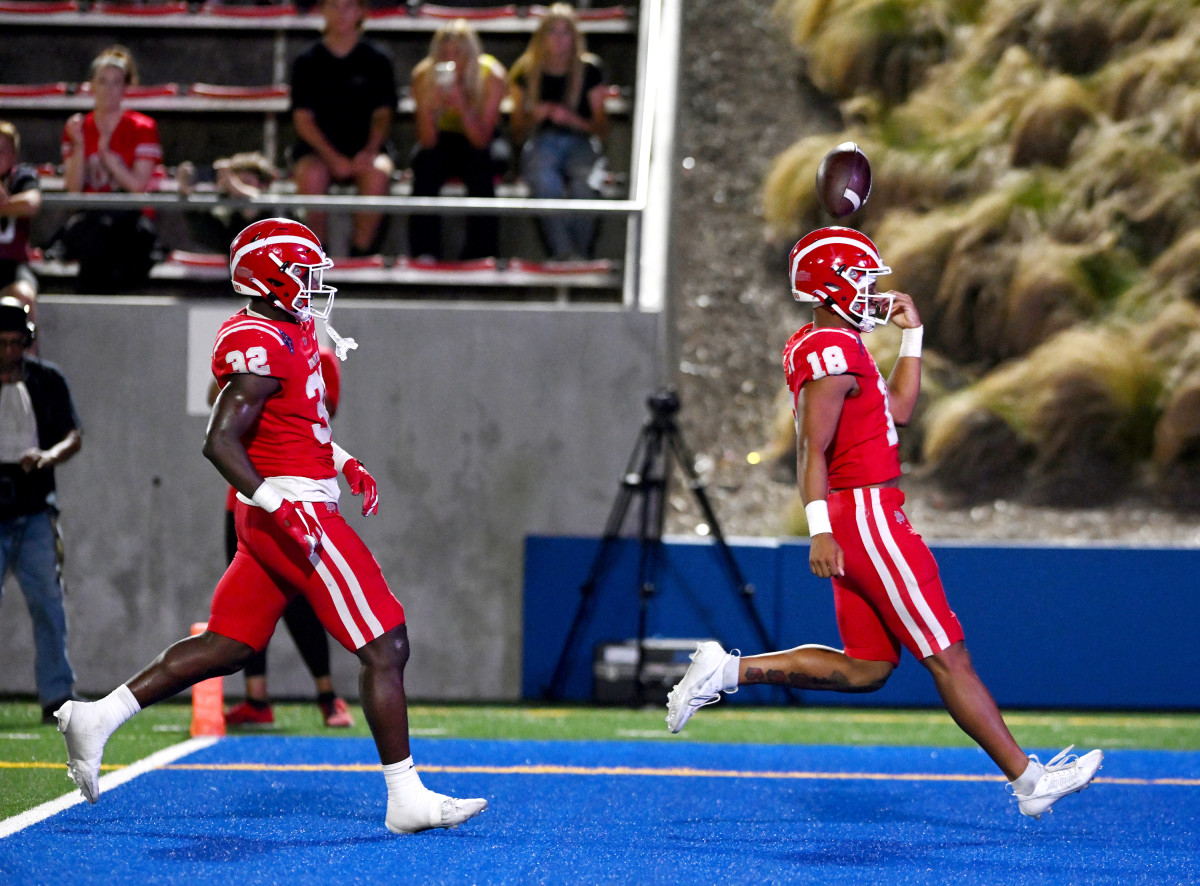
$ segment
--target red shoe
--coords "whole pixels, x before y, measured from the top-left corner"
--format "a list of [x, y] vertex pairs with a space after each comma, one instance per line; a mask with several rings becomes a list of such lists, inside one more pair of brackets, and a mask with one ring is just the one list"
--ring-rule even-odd
[[273, 709], [268, 705], [264, 707], [257, 707], [245, 701], [227, 710], [225, 720], [228, 725], [269, 725], [274, 723]]
[[339, 697], [335, 697], [331, 703], [318, 702], [327, 727], [336, 728], [346, 728], [354, 726], [354, 719], [345, 701]]

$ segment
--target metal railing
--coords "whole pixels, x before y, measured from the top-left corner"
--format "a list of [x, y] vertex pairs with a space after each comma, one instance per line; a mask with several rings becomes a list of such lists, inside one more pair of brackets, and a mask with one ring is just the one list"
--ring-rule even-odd
[[[204, 212], [221, 206], [264, 208], [285, 215], [307, 210], [348, 213], [370, 211], [396, 215], [459, 215], [534, 216], [566, 213], [599, 216], [625, 216], [628, 221], [624, 261], [623, 304], [630, 309], [660, 310], [665, 299], [671, 167], [669, 156], [673, 143], [674, 99], [676, 82], [679, 0], [648, 0], [640, 6], [638, 62], [629, 199], [569, 199], [314, 195], [266, 194], [256, 199], [238, 199], [206, 192], [183, 194], [166, 192], [141, 194], [45, 192], [43, 206], [67, 210], [150, 208], [162, 212]], [[653, 233], [646, 229], [647, 209], [652, 211]], [[671, 101], [672, 108], [661, 107], [660, 99]], [[648, 234], [655, 249], [645, 249]], [[663, 45], [664, 34], [675, 45]]]

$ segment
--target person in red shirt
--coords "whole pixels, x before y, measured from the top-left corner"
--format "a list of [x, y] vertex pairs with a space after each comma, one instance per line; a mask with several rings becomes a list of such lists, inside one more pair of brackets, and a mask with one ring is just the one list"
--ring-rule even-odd
[[[783, 365], [793, 400], [798, 442], [798, 476], [810, 532], [810, 568], [816, 576], [831, 579], [842, 650], [814, 644], [748, 657], [727, 653], [717, 642], [701, 642], [685, 675], [669, 695], [667, 722], [671, 732], [679, 732], [697, 710], [743, 684], [777, 684], [799, 689], [863, 693], [881, 689], [899, 663], [902, 645], [929, 670], [949, 715], [1001, 768], [1023, 814], [1037, 818], [1064, 796], [1087, 787], [1104, 760], [1100, 749], [1076, 758], [1068, 748], [1044, 765], [1017, 745], [991, 695], [971, 664], [961, 625], [948, 604], [933, 554], [904, 514], [898, 429], [912, 418], [920, 391], [923, 324], [910, 294], [876, 291], [876, 278], [890, 273], [870, 239], [851, 228], [829, 227], [809, 233], [792, 248], [789, 266], [794, 298], [814, 304], [813, 321], [793, 335], [783, 351]], [[889, 321], [903, 330], [898, 360], [885, 381], [860, 336]]]
[[122, 46], [112, 46], [100, 53], [91, 64], [89, 82], [94, 101], [94, 109], [86, 114], [76, 113], [67, 120], [62, 139], [65, 189], [70, 192], [97, 193], [120, 191], [131, 193], [144, 193], [151, 189], [154, 173], [162, 158], [162, 150], [156, 123], [146, 115], [123, 107], [127, 87], [138, 83], [137, 69], [131, 53]]
[[[89, 85], [95, 103], [92, 112], [72, 114], [63, 128], [62, 145], [65, 190], [75, 193], [145, 193], [152, 189], [163, 154], [156, 124], [150, 117], [123, 107], [127, 87], [138, 83], [137, 67], [130, 52], [123, 46], [112, 46], [102, 51], [91, 63]], [[76, 214], [65, 225], [61, 235], [65, 249], [64, 258], [80, 262], [78, 283], [81, 291], [111, 293], [126, 291], [144, 282], [153, 264], [157, 237], [151, 214], [136, 210], [93, 210]]]
[[[176, 642], [130, 680], [97, 702], [67, 702], [54, 713], [68, 750], [68, 773], [90, 803], [99, 800], [99, 769], [108, 737], [138, 711], [208, 678], [235, 673], [268, 642], [288, 602], [298, 594], [306, 598], [328, 631], [361, 660], [361, 701], [383, 768], [388, 794], [385, 826], [395, 834], [456, 827], [486, 809], [486, 799], [454, 799], [424, 788], [412, 762], [403, 674], [410, 650], [404, 609], [387, 586], [376, 559], [339, 512], [338, 475], [344, 476], [352, 493], [361, 497], [364, 517], [378, 511], [377, 483], [363, 465], [332, 441], [314, 318], [323, 319], [341, 358], [355, 343], [339, 336], [327, 323], [335, 290], [323, 285], [323, 271], [332, 266], [313, 232], [297, 221], [281, 218], [258, 221], [245, 229], [231, 244], [230, 267], [235, 291], [251, 300], [220, 327], [212, 353], [212, 370], [221, 389], [212, 408], [203, 452], [238, 494], [236, 514], [238, 550], [215, 590], [206, 631]], [[312, 304], [313, 296], [325, 298], [322, 309]]]

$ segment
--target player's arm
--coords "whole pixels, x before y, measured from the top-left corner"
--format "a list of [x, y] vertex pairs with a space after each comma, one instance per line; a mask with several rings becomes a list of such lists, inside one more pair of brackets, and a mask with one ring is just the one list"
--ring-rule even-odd
[[320, 545], [323, 532], [318, 522], [274, 490], [253, 464], [241, 439], [259, 419], [268, 400], [282, 389], [282, 383], [274, 377], [249, 374], [234, 374], [217, 396], [213, 406], [202, 452], [214, 465], [230, 485], [262, 507], [289, 536], [311, 557]]
[[332, 445], [335, 469], [345, 476], [352, 495], [363, 497], [362, 508], [363, 517], [378, 513], [378, 489], [376, 481], [361, 462], [352, 456], [334, 442]]
[[[858, 383], [853, 375], [830, 375], [806, 383], [802, 389], [798, 427], [797, 465], [800, 490], [810, 522], [810, 568], [817, 577], [827, 578], [844, 573], [844, 553], [829, 529], [826, 502], [828, 494], [828, 466], [826, 454], [833, 441], [846, 397], [852, 393]], [[819, 524], [823, 514], [824, 525]]]
[[233, 374], [215, 399], [205, 438], [203, 453], [229, 483], [246, 497], [252, 497], [265, 480], [251, 461], [242, 439], [260, 418], [267, 401], [282, 389], [281, 381], [273, 377], [248, 374]]
[[907, 425], [913, 416], [919, 396], [921, 381], [921, 338], [923, 327], [912, 297], [906, 293], [895, 292], [889, 321], [903, 330], [900, 354], [888, 379], [888, 404], [895, 424], [901, 426]]

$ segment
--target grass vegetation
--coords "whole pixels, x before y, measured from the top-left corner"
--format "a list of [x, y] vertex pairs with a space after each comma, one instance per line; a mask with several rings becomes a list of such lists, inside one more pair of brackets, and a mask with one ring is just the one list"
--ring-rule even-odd
[[[956, 404], [938, 412], [919, 455], [930, 476], [954, 493], [981, 476], [974, 498], [1002, 497], [1039, 503], [1101, 506], [1126, 493], [1146, 495], [1185, 511], [1200, 507], [1200, 387], [1191, 357], [1200, 347], [1200, 329], [1185, 325], [1179, 348], [1155, 351], [1153, 364], [1143, 359], [1141, 346], [1171, 308], [1200, 306], [1200, 25], [1198, 0], [777, 0], [776, 9], [789, 27], [806, 84], [840, 110], [841, 132], [807, 134], [777, 157], [763, 185], [763, 209], [769, 238], [787, 246], [808, 230], [835, 222], [818, 204], [812, 183], [820, 159], [837, 141], [856, 140], [872, 161], [873, 185], [869, 203], [839, 222], [871, 235], [894, 272], [887, 284], [913, 295], [928, 326], [926, 348], [957, 365], [964, 391]], [[1021, 409], [996, 408], [995, 398], [1017, 377], [1048, 396]], [[961, 464], [963, 446], [976, 452]], [[1091, 348], [1109, 350], [1099, 361]]]
[[[956, 747], [972, 745], [943, 711], [851, 708], [717, 706], [692, 720], [683, 734], [674, 737], [667, 732], [661, 707], [641, 709], [530, 705], [420, 705], [411, 707], [410, 723], [413, 737], [551, 741], [679, 741], [691, 743], [842, 744]], [[1070, 743], [1109, 750], [1130, 749], [1200, 750], [1200, 714], [1040, 712], [1009, 712], [1006, 719], [1020, 743], [1031, 749], [1058, 749]], [[66, 777], [62, 739], [52, 727], [39, 725], [40, 709], [32, 702], [12, 701], [0, 704], [0, 821], [74, 790]], [[149, 708], [117, 732], [110, 741], [105, 754], [105, 771], [131, 763], [188, 738], [192, 708], [185, 703], [166, 703]], [[235, 733], [327, 737], [370, 736], [360, 710], [355, 708], [356, 726], [347, 730], [327, 730], [312, 704], [276, 704], [276, 724]]]

